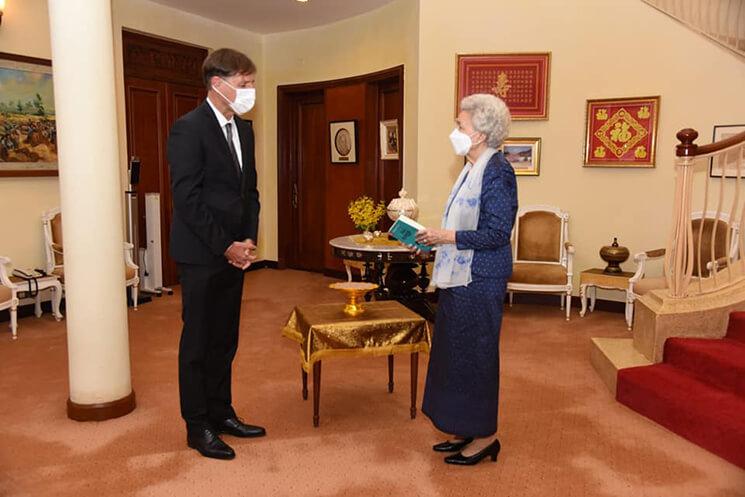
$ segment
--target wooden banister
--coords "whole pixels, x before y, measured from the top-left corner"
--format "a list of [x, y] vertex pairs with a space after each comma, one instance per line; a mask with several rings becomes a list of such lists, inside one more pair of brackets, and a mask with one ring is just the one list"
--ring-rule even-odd
[[698, 138], [699, 134], [696, 130], [689, 128], [678, 131], [676, 136], [680, 142], [676, 147], [676, 155], [679, 157], [695, 157], [717, 152], [725, 149], [745, 142], [745, 131], [729, 137], [723, 140], [709, 144], [699, 146], [693, 142]]

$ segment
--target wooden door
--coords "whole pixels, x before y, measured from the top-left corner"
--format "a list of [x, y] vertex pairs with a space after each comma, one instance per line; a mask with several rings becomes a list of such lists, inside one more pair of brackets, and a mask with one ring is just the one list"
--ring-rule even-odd
[[[355, 228], [347, 213], [348, 202], [363, 194], [386, 203], [397, 196], [402, 180], [402, 160], [382, 161], [378, 149], [380, 120], [398, 119], [399, 131], [403, 130], [403, 66], [378, 73], [340, 80], [278, 87], [278, 204], [279, 266], [338, 274], [343, 271], [342, 261], [333, 256], [328, 241], [335, 237], [354, 233]], [[357, 159], [356, 163], [336, 164], [330, 163], [329, 121], [353, 121], [357, 124]], [[385, 220], [379, 226], [384, 229], [388, 226]]]
[[[145, 193], [163, 193], [164, 180], [163, 175], [168, 170], [164, 168], [166, 151], [167, 121], [166, 110], [167, 106], [166, 83], [135, 78], [125, 78], [125, 89], [127, 116], [127, 135], [128, 157], [137, 156], [141, 161], [140, 182], [137, 187], [138, 195], [138, 216], [137, 225], [140, 247], [145, 249], [147, 241], [146, 228]], [[161, 232], [164, 239], [168, 238], [168, 225], [163, 214], [163, 199], [161, 196]], [[166, 273], [164, 264], [164, 285], [166, 281]], [[140, 261], [141, 267], [144, 261]]]
[[161, 201], [161, 255], [164, 286], [178, 283], [177, 267], [170, 257], [170, 226], [172, 218], [172, 203], [166, 149], [168, 133], [175, 120], [199, 105], [206, 95], [201, 78], [201, 64], [208, 53], [205, 49], [123, 30], [122, 35], [124, 63], [128, 150], [129, 157], [136, 156], [141, 160], [141, 180], [138, 189], [139, 216], [138, 225], [141, 248], [146, 244], [144, 199], [146, 193], [159, 193]]
[[289, 178], [291, 194], [290, 203], [289, 227], [292, 241], [285, 262], [286, 266], [295, 269], [314, 271], [324, 271], [324, 258], [326, 249], [324, 207], [326, 151], [325, 112], [322, 92], [309, 92], [294, 96], [291, 103], [292, 138], [290, 154], [293, 158]]

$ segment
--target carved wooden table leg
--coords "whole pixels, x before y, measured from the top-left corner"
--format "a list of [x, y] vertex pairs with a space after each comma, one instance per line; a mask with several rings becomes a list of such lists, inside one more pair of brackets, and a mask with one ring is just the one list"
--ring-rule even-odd
[[301, 366], [302, 384], [302, 396], [303, 400], [307, 400], [308, 396], [308, 390], [307, 386], [308, 378], [308, 374]]
[[388, 389], [389, 393], [393, 393], [394, 389], [394, 357], [392, 354], [388, 356], [388, 378], [389, 376]]
[[320, 393], [321, 371], [321, 361], [316, 361], [313, 366], [313, 409], [314, 413], [313, 418], [313, 423], [314, 427], [319, 427], [319, 409]]
[[411, 400], [410, 415], [411, 419], [415, 419], [417, 411], [416, 407], [417, 395], [418, 373], [418, 360], [419, 356], [418, 352], [416, 352], [411, 354]]

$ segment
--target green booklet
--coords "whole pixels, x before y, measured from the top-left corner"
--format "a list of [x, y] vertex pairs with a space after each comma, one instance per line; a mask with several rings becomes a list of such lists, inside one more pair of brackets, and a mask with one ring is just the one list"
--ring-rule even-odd
[[425, 227], [407, 216], [400, 215], [389, 231], [392, 236], [401, 242], [407, 245], [414, 246], [423, 251], [430, 251], [432, 247], [418, 243], [416, 240], [416, 236], [418, 232], [425, 229]]

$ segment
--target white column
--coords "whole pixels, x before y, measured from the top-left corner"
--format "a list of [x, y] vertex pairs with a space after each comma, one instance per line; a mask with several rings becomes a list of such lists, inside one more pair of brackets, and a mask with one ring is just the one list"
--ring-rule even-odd
[[56, 116], [58, 130], [59, 172], [63, 231], [70, 394], [68, 404], [68, 416], [82, 420], [104, 419], [125, 414], [135, 408], [131, 382], [124, 268], [122, 192], [119, 169], [111, 6], [109, 0], [48, 0], [49, 8]]

